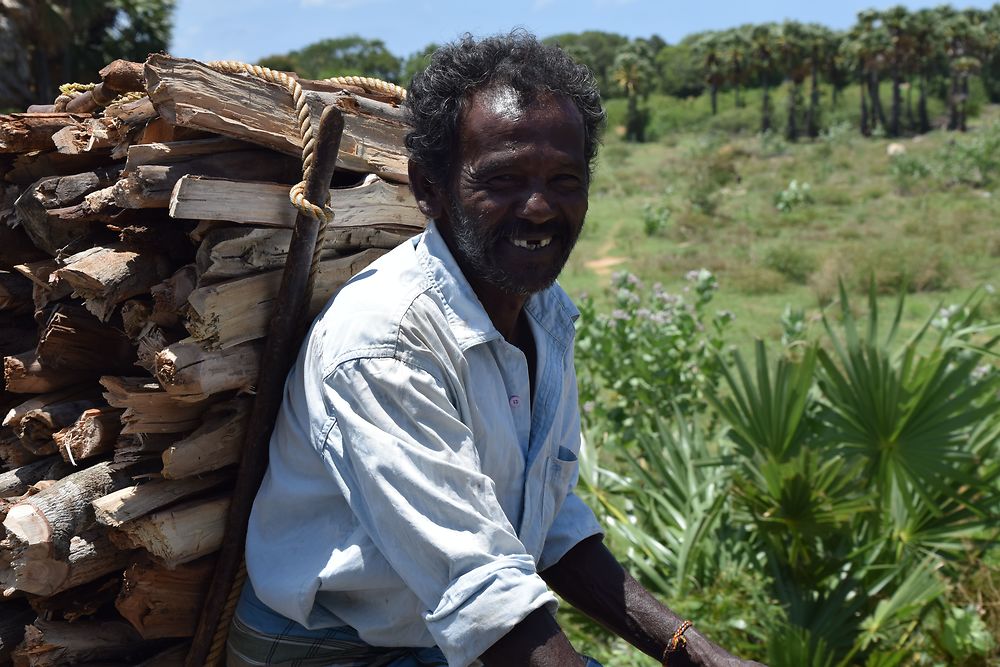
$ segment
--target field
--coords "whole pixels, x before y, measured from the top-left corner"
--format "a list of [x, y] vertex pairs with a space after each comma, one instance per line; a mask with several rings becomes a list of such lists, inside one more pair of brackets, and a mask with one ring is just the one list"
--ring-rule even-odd
[[[615, 107], [593, 180], [591, 205], [583, 236], [560, 281], [574, 297], [585, 291], [600, 301], [613, 271], [630, 271], [646, 282], [661, 282], [668, 291], [682, 289], [686, 272], [705, 267], [717, 275], [721, 288], [714, 303], [735, 313], [734, 337], [743, 340], [780, 337], [779, 319], [786, 306], [807, 311], [808, 320], [834, 296], [840, 277], [855, 291], [864, 290], [872, 278], [882, 296], [908, 292], [906, 320], [922, 320], [940, 304], [959, 301], [977, 286], [1000, 285], [1000, 194], [996, 191], [1000, 172], [1000, 109], [987, 106], [967, 136], [941, 131], [906, 139], [864, 138], [847, 125], [835, 125], [818, 140], [789, 144], [779, 136], [733, 135], [717, 131], [675, 132], [647, 144], [626, 144], [614, 131]], [[886, 149], [894, 142], [903, 146], [906, 154], [892, 157]]]
[[[1000, 364], [980, 347], [994, 345], [1000, 314], [1000, 108], [984, 106], [967, 135], [941, 131], [893, 141], [859, 136], [846, 105], [819, 139], [788, 143], [779, 136], [730, 131], [754, 126], [754, 102], [707, 117], [703, 99], [685, 102], [651, 99], [660, 129], [648, 144], [625, 144], [616, 131], [622, 109], [612, 100], [609, 131], [593, 179], [590, 213], [578, 246], [560, 281], [582, 305], [576, 355], [587, 442], [578, 490], [607, 526], [606, 541], [646, 586], [730, 650], [776, 667], [872, 665], [991, 665], [1000, 658], [1000, 549], [996, 548], [1000, 487]], [[570, 611], [559, 617], [575, 645], [611, 667], [655, 664]], [[893, 309], [903, 303], [895, 336]]]

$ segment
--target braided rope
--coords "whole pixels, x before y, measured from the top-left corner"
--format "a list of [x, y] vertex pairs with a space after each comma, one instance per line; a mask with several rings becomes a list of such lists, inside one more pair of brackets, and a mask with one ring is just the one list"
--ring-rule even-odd
[[247, 575], [245, 560], [241, 559], [239, 568], [234, 576], [234, 580], [221, 615], [219, 624], [213, 637], [211, 645], [205, 659], [205, 667], [221, 667], [224, 663], [224, 659], [229, 627], [235, 612]]
[[81, 84], [81, 83], [72, 82], [61, 84], [59, 88], [60, 95], [54, 101], [54, 106], [56, 112], [64, 112], [68, 102], [83, 93], [92, 90], [96, 85], [96, 83]]
[[388, 96], [392, 96], [401, 101], [405, 101], [407, 93], [405, 89], [395, 84], [379, 79], [371, 77], [351, 76], [340, 76], [323, 79], [322, 82], [340, 86], [353, 86], [361, 88], [368, 92], [373, 92]]

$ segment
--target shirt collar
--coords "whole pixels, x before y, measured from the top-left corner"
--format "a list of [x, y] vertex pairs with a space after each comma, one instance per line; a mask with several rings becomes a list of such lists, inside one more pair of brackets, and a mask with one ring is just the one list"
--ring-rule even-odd
[[[448, 321], [460, 345], [464, 349], [501, 337], [446, 244], [434, 221], [429, 219], [424, 232], [417, 238], [416, 253], [421, 266], [428, 278], [441, 295]], [[525, 307], [529, 315], [551, 336], [566, 347], [571, 343], [575, 331], [574, 324], [579, 312], [563, 289], [557, 283], [529, 297]]]

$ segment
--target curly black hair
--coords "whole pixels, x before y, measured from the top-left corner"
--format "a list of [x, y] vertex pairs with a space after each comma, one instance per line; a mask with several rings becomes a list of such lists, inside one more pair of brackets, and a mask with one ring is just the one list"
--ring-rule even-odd
[[515, 30], [508, 34], [492, 36], [478, 40], [468, 33], [459, 40], [441, 48], [432, 55], [429, 67], [414, 77], [409, 86], [406, 104], [413, 130], [405, 137], [410, 159], [421, 168], [430, 180], [437, 183], [447, 183], [456, 149], [459, 117], [474, 92], [498, 86], [510, 87], [516, 92], [522, 105], [530, 105], [539, 94], [551, 93], [569, 98], [579, 110], [583, 119], [585, 134], [585, 157], [591, 167], [596, 156], [600, 132], [604, 125], [605, 115], [597, 86], [588, 68], [574, 62], [561, 48], [543, 44], [527, 31]]

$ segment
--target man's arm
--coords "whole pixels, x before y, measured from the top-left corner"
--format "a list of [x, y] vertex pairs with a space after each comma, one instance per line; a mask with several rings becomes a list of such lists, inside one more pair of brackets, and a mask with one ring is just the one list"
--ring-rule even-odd
[[574, 649], [551, 614], [545, 608], [534, 611], [479, 657], [486, 667], [498, 666], [523, 665], [527, 667], [582, 667], [585, 661]]
[[[600, 536], [593, 536], [580, 542], [568, 552], [554, 565], [540, 573], [548, 585], [571, 604], [640, 650], [658, 660], [662, 659], [667, 643], [684, 620], [656, 600], [646, 589], [627, 573], [604, 545]], [[691, 664], [708, 667], [729, 667], [759, 665], [755, 662], [740, 660], [707, 639], [692, 627], [684, 633], [691, 663], [677, 661], [676, 664]]]

